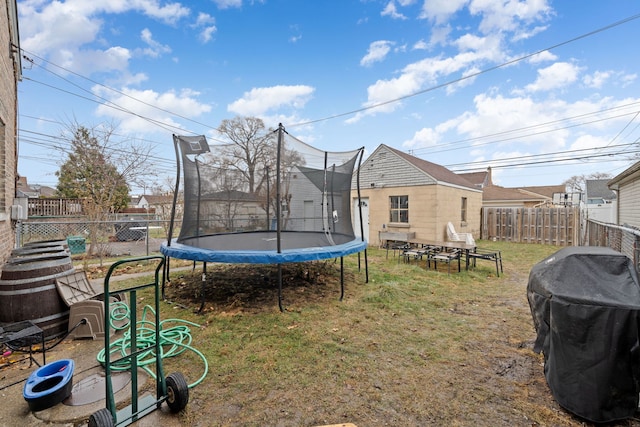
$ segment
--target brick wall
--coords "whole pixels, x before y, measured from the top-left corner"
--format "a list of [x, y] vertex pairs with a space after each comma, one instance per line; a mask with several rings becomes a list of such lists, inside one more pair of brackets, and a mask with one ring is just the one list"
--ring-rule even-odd
[[14, 0], [9, 0], [0, 7], [0, 143], [1, 147], [0, 152], [0, 209], [0, 266], [7, 260], [15, 243], [15, 224], [10, 218], [10, 209], [14, 202], [15, 194], [17, 168], [16, 149], [16, 115], [17, 93], [17, 64], [14, 59], [12, 44], [19, 44], [12, 37], [12, 29], [17, 27], [10, 22], [10, 11], [15, 11], [16, 4]]

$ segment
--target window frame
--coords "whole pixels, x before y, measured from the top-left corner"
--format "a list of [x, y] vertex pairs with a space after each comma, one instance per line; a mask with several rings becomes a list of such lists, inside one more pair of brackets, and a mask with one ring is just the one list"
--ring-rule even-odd
[[396, 196], [389, 196], [389, 217], [390, 223], [401, 224], [409, 224], [409, 195], [398, 195]]

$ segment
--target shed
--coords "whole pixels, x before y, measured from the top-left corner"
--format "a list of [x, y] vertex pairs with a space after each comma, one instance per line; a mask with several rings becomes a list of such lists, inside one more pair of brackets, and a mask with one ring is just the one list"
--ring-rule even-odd
[[[362, 223], [369, 226], [364, 230], [366, 240], [373, 245], [380, 244], [380, 233], [392, 232], [425, 240], [446, 241], [446, 227], [448, 222], [452, 222], [457, 232], [473, 233], [474, 237], [479, 238], [480, 230], [480, 217], [482, 202], [482, 190], [466, 179], [454, 173], [443, 166], [415, 157], [386, 145], [382, 144], [363, 162], [359, 170], [361, 203], [363, 204], [363, 214]], [[352, 194], [353, 204], [357, 203], [357, 195], [354, 182]], [[354, 217], [355, 229], [358, 233], [360, 218]], [[359, 212], [356, 208], [351, 212]]]

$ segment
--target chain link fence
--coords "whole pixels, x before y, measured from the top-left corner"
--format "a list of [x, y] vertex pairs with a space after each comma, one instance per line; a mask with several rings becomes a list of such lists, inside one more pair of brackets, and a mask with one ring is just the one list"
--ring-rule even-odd
[[[82, 221], [26, 220], [18, 223], [16, 229], [16, 246], [20, 247], [31, 242], [58, 240], [66, 240], [72, 255], [83, 253], [100, 256], [131, 254], [139, 255], [159, 252], [159, 244], [167, 239], [170, 221], [154, 219], [140, 216], [142, 217], [126, 217], [100, 222]], [[179, 229], [174, 229], [173, 238], [179, 233]]]

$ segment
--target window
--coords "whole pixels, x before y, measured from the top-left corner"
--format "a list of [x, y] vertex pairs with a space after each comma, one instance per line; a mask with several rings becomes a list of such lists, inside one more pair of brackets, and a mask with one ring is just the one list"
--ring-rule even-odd
[[466, 222], [467, 220], [467, 199], [466, 197], [462, 197], [461, 200], [461, 220], [462, 222]]
[[390, 223], [409, 223], [409, 209], [408, 196], [390, 196]]

